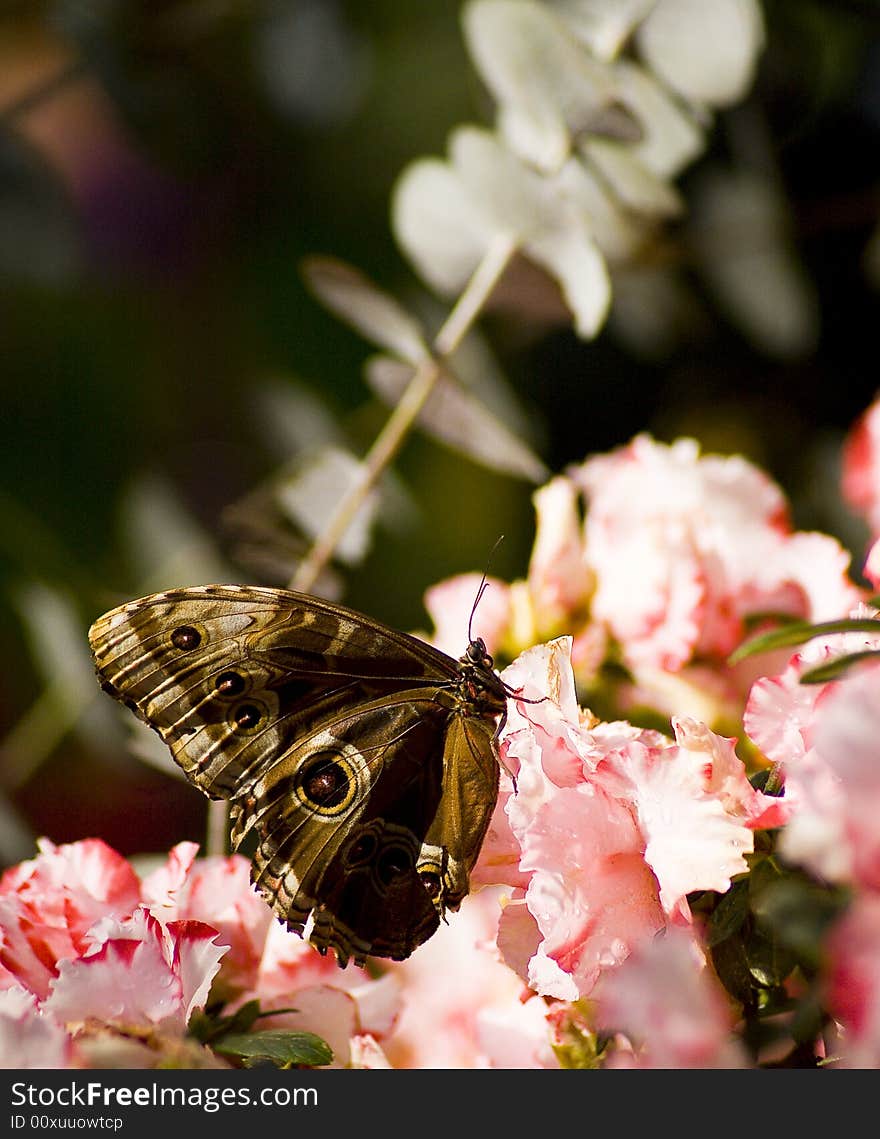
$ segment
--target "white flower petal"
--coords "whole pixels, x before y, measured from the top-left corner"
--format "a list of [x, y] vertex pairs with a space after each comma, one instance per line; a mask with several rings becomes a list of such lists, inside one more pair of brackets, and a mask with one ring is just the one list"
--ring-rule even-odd
[[696, 102], [717, 106], [727, 105], [740, 99], [752, 81], [757, 56], [763, 44], [764, 30], [760, 7], [752, 0], [660, 0], [636, 31], [636, 42], [643, 59], [671, 89]]
[[473, 0], [464, 11], [464, 26], [469, 49], [485, 81], [502, 108], [498, 125], [512, 149], [543, 171], [554, 171], [566, 160], [573, 140], [588, 127], [604, 107], [617, 101], [613, 72], [581, 47], [564, 24], [543, 5], [527, 0]]
[[577, 37], [600, 59], [610, 60], [616, 56], [638, 22], [644, 18], [657, 0], [545, 0], [546, 6], [557, 14], [572, 30]]
[[558, 230], [537, 236], [528, 243], [527, 250], [533, 260], [542, 265], [559, 281], [566, 302], [574, 317], [575, 330], [583, 338], [591, 338], [599, 331], [609, 310], [611, 299], [611, 283], [606, 263], [597, 245], [587, 234], [572, 227], [568, 230]]
[[491, 236], [484, 217], [472, 200], [457, 171], [440, 159], [424, 159], [408, 166], [395, 186], [392, 202], [391, 217], [395, 238], [426, 282], [441, 294], [452, 295], [462, 288], [483, 257]]
[[642, 136], [639, 142], [632, 144], [632, 151], [646, 167], [661, 177], [673, 177], [702, 152], [705, 141], [704, 129], [691, 114], [672, 98], [666, 88], [652, 75], [642, 67], [622, 59], [616, 65], [616, 76], [621, 99], [636, 117], [642, 128]]

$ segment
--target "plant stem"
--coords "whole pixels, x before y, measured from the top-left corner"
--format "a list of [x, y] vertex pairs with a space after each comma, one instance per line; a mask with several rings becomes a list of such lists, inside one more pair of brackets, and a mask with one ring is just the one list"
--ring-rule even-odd
[[228, 853], [229, 813], [229, 804], [225, 801], [210, 800], [208, 806], [206, 825], [205, 856], [224, 856]]
[[362, 462], [360, 477], [341, 498], [325, 527], [299, 566], [290, 583], [291, 589], [309, 592], [374, 486], [396, 455], [429, 397], [443, 369], [443, 363], [458, 347], [484, 308], [517, 248], [516, 241], [505, 235], [494, 240], [434, 339], [430, 354], [418, 365], [406, 390]]

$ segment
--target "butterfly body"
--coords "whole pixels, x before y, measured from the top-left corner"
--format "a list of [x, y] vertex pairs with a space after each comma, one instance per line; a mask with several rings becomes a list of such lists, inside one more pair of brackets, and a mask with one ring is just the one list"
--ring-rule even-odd
[[425, 642], [392, 629], [350, 609], [303, 594], [261, 587], [217, 585], [167, 591], [117, 607], [95, 622], [89, 636], [102, 686], [158, 732], [189, 779], [209, 797], [229, 800], [234, 846], [255, 835], [252, 880], [288, 926], [302, 935], [311, 916], [310, 940], [323, 952], [332, 947], [340, 964], [373, 956], [403, 959], [435, 931], [446, 909], [456, 909], [468, 891], [470, 876], [497, 800], [499, 772], [494, 743], [498, 718], [505, 713], [507, 690], [478, 638], [458, 662]]

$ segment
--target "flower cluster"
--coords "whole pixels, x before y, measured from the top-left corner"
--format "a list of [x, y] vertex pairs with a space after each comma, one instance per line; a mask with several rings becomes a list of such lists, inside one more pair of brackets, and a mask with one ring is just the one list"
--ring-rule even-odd
[[[831, 535], [793, 530], [784, 493], [764, 472], [740, 456], [702, 455], [694, 439], [680, 439], [668, 446], [642, 434], [610, 454], [593, 457], [540, 488], [535, 494], [536, 536], [526, 580], [509, 585], [493, 580], [474, 625], [492, 650], [511, 658], [530, 645], [565, 632], [573, 637], [572, 659], [579, 684], [595, 704], [605, 703], [612, 682], [617, 709], [628, 712], [640, 706], [672, 715], [689, 713], [714, 726], [735, 730], [756, 666], [729, 667], [727, 657], [760, 618], [770, 613], [813, 622], [845, 616], [864, 596], [848, 575], [850, 555]], [[476, 582], [470, 574], [433, 586], [425, 603], [436, 624], [435, 641], [451, 651], [463, 625], [462, 615], [474, 600]], [[608, 664], [623, 664], [627, 672], [604, 670]]]
[[[250, 885], [248, 862], [241, 857], [197, 859], [195, 845], [184, 842], [143, 875], [98, 839], [57, 846], [44, 840], [35, 859], [8, 869], [0, 881], [0, 1062], [8, 1066], [221, 1066], [241, 1062], [243, 1033], [314, 1033], [331, 1047], [322, 1062], [351, 1067], [743, 1067], [781, 1064], [880, 1067], [880, 661], [880, 612], [848, 574], [848, 555], [834, 538], [793, 530], [782, 490], [746, 459], [701, 454], [692, 439], [665, 445], [643, 436], [553, 479], [536, 494], [538, 526], [527, 578], [511, 584], [494, 581], [474, 616], [474, 631], [510, 660], [501, 675], [512, 696], [497, 740], [503, 769], [498, 803], [462, 909], [406, 962], [340, 969], [278, 923]], [[438, 584], [427, 595], [437, 643], [457, 652], [477, 583], [469, 577]], [[757, 620], [827, 622], [815, 635], [800, 625], [801, 645], [750, 657], [749, 672], [725, 662]], [[611, 666], [620, 679], [611, 696], [650, 705], [653, 724], [619, 714], [601, 719], [588, 709], [585, 694], [609, 695], [600, 678]], [[871, 469], [862, 420], [847, 443], [848, 463]], [[854, 501], [871, 514], [870, 479], [863, 473]], [[735, 732], [719, 732], [718, 719], [737, 722]]]
[[0, 1067], [228, 1067], [218, 1050], [206, 1047], [190, 1032], [196, 1015], [211, 1006], [228, 1014], [256, 999], [266, 1016], [262, 1024], [318, 1033], [332, 1048], [337, 1063], [350, 1063], [353, 1056], [372, 1053], [374, 1031], [383, 1031], [395, 1016], [396, 996], [392, 985], [369, 984], [359, 969], [342, 971], [281, 926], [250, 886], [248, 861], [240, 857], [196, 859], [196, 844], [180, 843], [163, 864], [141, 879], [127, 861], [98, 839], [57, 846], [43, 839], [37, 857], [8, 870], [0, 881]]

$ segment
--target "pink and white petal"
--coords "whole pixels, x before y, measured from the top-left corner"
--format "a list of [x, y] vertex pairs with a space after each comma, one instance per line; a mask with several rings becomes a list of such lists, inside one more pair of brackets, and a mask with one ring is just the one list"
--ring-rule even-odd
[[809, 734], [816, 703], [823, 686], [801, 684], [799, 680], [801, 669], [794, 663], [778, 676], [761, 678], [752, 685], [743, 717], [743, 725], [748, 736], [770, 762], [785, 764], [787, 770], [804, 756], [808, 746], [807, 738]]
[[127, 914], [139, 903], [140, 881], [127, 861], [101, 840], [90, 839], [58, 847], [47, 840], [40, 840], [38, 856], [8, 870], [0, 881], [0, 897], [18, 897], [21, 915], [28, 914], [28, 940], [39, 952], [44, 964], [78, 953], [82, 948], [85, 933], [98, 918], [108, 913]]
[[849, 506], [868, 522], [873, 536], [880, 534], [880, 400], [875, 399], [850, 428], [842, 449], [842, 465], [841, 488], [843, 496]]
[[657, 882], [642, 855], [642, 839], [627, 808], [590, 784], [561, 789], [538, 810], [533, 823], [523, 837], [522, 869], [534, 871], [526, 893], [527, 904], [543, 936], [542, 951], [573, 978], [580, 995], [587, 995], [603, 968], [612, 967], [624, 959], [634, 944], [664, 927], [665, 921], [658, 899]]
[[592, 586], [592, 578], [586, 563], [577, 488], [569, 478], [559, 476], [538, 489], [533, 496], [536, 513], [536, 533], [529, 564], [528, 576], [529, 590], [537, 615], [537, 627], [557, 632], [556, 626], [564, 617], [585, 604]]
[[42, 999], [48, 994], [51, 982], [56, 973], [58, 959], [75, 955], [76, 949], [68, 937], [52, 937], [51, 949], [41, 931], [34, 929], [33, 916], [17, 894], [0, 897], [0, 966], [3, 970], [4, 981], [13, 978], [14, 982], [23, 986]]
[[[524, 982], [537, 991], [556, 994], [553, 986], [540, 988], [531, 985], [530, 971], [533, 960], [540, 951], [542, 935], [536, 920], [527, 906], [524, 887], [515, 890], [502, 906], [496, 937], [496, 944], [502, 959]], [[555, 962], [551, 962], [552, 984], [562, 983], [567, 994], [566, 999], [576, 999], [577, 991], [570, 977], [562, 972]]]
[[785, 825], [791, 814], [790, 804], [778, 797], [766, 795], [754, 788], [749, 781], [744, 764], [735, 751], [736, 739], [719, 736], [710, 730], [705, 723], [685, 717], [673, 716], [672, 724], [676, 740], [683, 749], [704, 758], [704, 788], [706, 793], [718, 797], [728, 814], [741, 819], [752, 829], [775, 828]]
[[621, 1032], [643, 1047], [636, 1050], [634, 1066], [642, 1068], [681, 1068], [685, 1069], [740, 1068], [748, 1066], [744, 1052], [733, 1040], [731, 1022], [722, 990], [705, 965], [704, 955], [690, 931], [670, 929], [666, 934], [640, 946], [619, 969], [604, 976], [596, 993], [598, 1020], [605, 1030]]
[[566, 635], [526, 649], [500, 674], [509, 688], [527, 698], [540, 703], [521, 707], [517, 705], [509, 711], [512, 729], [520, 725], [515, 712], [531, 723], [541, 723], [554, 731], [562, 721], [578, 726], [580, 717], [575, 679], [571, 663], [572, 638]]
[[552, 998], [567, 1002], [576, 1002], [581, 994], [575, 978], [547, 953], [545, 940], [537, 921], [528, 906], [524, 893], [521, 897], [515, 897], [504, 907], [498, 929], [497, 944], [503, 960], [519, 976], [532, 992], [540, 994], [542, 998]]
[[810, 749], [786, 777], [786, 796], [793, 805], [792, 817], [780, 833], [779, 847], [780, 855], [793, 864], [802, 866], [819, 877], [833, 883], [847, 883], [852, 881], [855, 869], [855, 858], [848, 830], [846, 797], [839, 781], [814, 749]]
[[507, 805], [511, 792], [501, 789], [477, 862], [470, 875], [471, 888], [502, 884], [512, 888], [527, 885], [528, 876], [519, 869], [521, 849], [508, 818]]
[[499, 890], [485, 889], [466, 897], [460, 909], [409, 959], [391, 967], [403, 986], [401, 1015], [391, 1036], [383, 1040], [383, 1047], [395, 1068], [469, 1068], [486, 1066], [478, 1045], [477, 1022], [481, 1009], [519, 1002], [523, 982], [500, 960], [494, 941], [500, 913]]
[[741, 820], [731, 817], [718, 799], [705, 793], [702, 782], [702, 762], [680, 747], [648, 748], [640, 744], [634, 744], [607, 758], [597, 769], [594, 779], [601, 784], [605, 775], [629, 778], [631, 801], [637, 813], [640, 829], [645, 838], [644, 859], [656, 874], [660, 887], [660, 899], [667, 914], [672, 914], [690, 891], [711, 888], [723, 893], [729, 888], [732, 875], [746, 872], [748, 868], [744, 855], [753, 851], [753, 834]]
[[480, 1011], [477, 1017], [477, 1037], [480, 1048], [491, 1068], [510, 1069], [559, 1069], [559, 1062], [552, 1048], [545, 1001], [537, 996], [524, 1001], [486, 1008]]
[[459, 575], [443, 581], [429, 588], [424, 595], [424, 604], [435, 628], [430, 640], [433, 645], [457, 659], [466, 650], [469, 630], [473, 637], [482, 637], [490, 653], [496, 650], [506, 631], [509, 619], [509, 587], [498, 579], [490, 578], [479, 602], [474, 609], [482, 579], [481, 575], [475, 573]]
[[[835, 537], [815, 532], [798, 532], [786, 536], [775, 543], [766, 556], [756, 559], [759, 568], [754, 585], [760, 595], [751, 602], [749, 609], [766, 612], [771, 610], [773, 595], [794, 587], [801, 600], [793, 612], [805, 620], [819, 622], [844, 617], [864, 598], [864, 592], [855, 585], [849, 576], [851, 556]], [[783, 604], [775, 607], [784, 611], [789, 608]]]
[[221, 934], [211, 926], [195, 920], [170, 922], [166, 928], [173, 939], [174, 953], [172, 964], [175, 973], [179, 978], [184, 1021], [188, 1023], [193, 1011], [204, 1007], [214, 978], [220, 969], [220, 961], [228, 951], [228, 946], [217, 944]]
[[200, 847], [195, 842], [180, 842], [172, 848], [165, 863], [144, 878], [142, 886], [142, 899], [150, 908], [153, 913], [162, 920], [173, 920], [179, 916], [178, 911], [180, 896], [186, 885]]
[[230, 947], [222, 963], [224, 985], [235, 990], [254, 986], [269, 929], [273, 922], [272, 911], [251, 885], [249, 861], [241, 856], [234, 856], [209, 858], [196, 863], [190, 876], [186, 895], [182, 900], [179, 916], [205, 922], [220, 933], [220, 943]]
[[356, 1069], [390, 1069], [391, 1065], [388, 1059], [377, 1040], [369, 1033], [354, 1034], [350, 1041], [350, 1058], [349, 1067]]
[[62, 1069], [71, 1066], [71, 1040], [65, 1029], [48, 1013], [41, 1010], [33, 994], [19, 987], [0, 990], [0, 1069]]
[[865, 893], [857, 896], [848, 910], [832, 930], [826, 945], [828, 960], [826, 983], [829, 1009], [845, 1026], [842, 1041], [842, 1066], [849, 1068], [880, 1068], [880, 955], [876, 952], [880, 939], [880, 896], [874, 893]]
[[278, 997], [284, 1000], [292, 991], [315, 985], [337, 983], [341, 984], [344, 977], [351, 972], [358, 980], [363, 978], [363, 970], [351, 964], [341, 971], [329, 955], [322, 955], [306, 940], [289, 930], [279, 921], [273, 921], [269, 926], [255, 984], [255, 992], [251, 995], [266, 998]]
[[692, 656], [698, 643], [704, 618], [707, 590], [703, 567], [691, 548], [668, 541], [667, 536], [642, 527], [603, 550], [595, 543], [588, 516], [587, 553], [597, 583], [592, 602], [592, 619], [605, 622], [620, 645], [626, 660], [634, 668], [651, 665], [674, 671], [682, 667]]
[[869, 549], [864, 562], [862, 570], [863, 574], [875, 590], [880, 589], [880, 540], [873, 542]]
[[100, 839], [87, 839], [59, 846], [46, 839], [40, 839], [37, 844], [39, 853], [36, 858], [21, 863], [5, 872], [0, 880], [0, 894], [27, 885], [28, 889], [42, 893], [63, 888], [96, 903], [105, 903], [120, 907], [136, 905], [139, 898], [140, 883], [133, 869], [125, 859]]
[[89, 956], [110, 940], [156, 941], [165, 955], [166, 959], [170, 962], [173, 952], [172, 945], [164, 927], [145, 905], [139, 905], [130, 915], [122, 916], [108, 915], [98, 920], [87, 932], [84, 956]]
[[822, 702], [814, 734], [816, 750], [838, 783], [843, 796], [844, 822], [853, 859], [853, 871], [859, 884], [874, 889], [880, 888], [880, 767], [877, 762], [877, 740], [880, 735], [880, 664], [863, 664], [859, 669], [834, 686]]
[[85, 1021], [92, 1018], [131, 1027], [175, 1023], [182, 1031], [184, 1024], [181, 983], [170, 967], [157, 940], [143, 942], [129, 939], [114, 939], [106, 942], [89, 957], [61, 962], [44, 1007], [59, 1020], [68, 1023]]
[[360, 969], [361, 978], [350, 972], [340, 973], [340, 986], [350, 993], [357, 1005], [359, 1022], [364, 1031], [379, 1039], [387, 1037], [393, 1030], [399, 1018], [402, 1007], [402, 981], [396, 972], [388, 972], [377, 978], [371, 978]]

